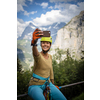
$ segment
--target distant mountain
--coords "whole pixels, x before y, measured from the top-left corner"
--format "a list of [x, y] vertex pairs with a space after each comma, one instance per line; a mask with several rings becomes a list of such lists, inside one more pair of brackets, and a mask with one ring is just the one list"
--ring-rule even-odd
[[17, 48], [18, 59], [19, 57], [21, 61], [24, 61], [24, 57], [25, 58], [22, 50]]
[[54, 43], [56, 36], [57, 31], [61, 28], [67, 24], [64, 22], [60, 22], [62, 23], [54, 23], [51, 25], [43, 26], [39, 27], [34, 25], [31, 23], [29, 23], [29, 24], [25, 29], [20, 37], [18, 37], [18, 40], [27, 39], [27, 40], [31, 40], [32, 38], [32, 34], [35, 29], [38, 28], [42, 30], [50, 30], [51, 31], [51, 35], [53, 39], [53, 43]]
[[29, 24], [25, 29], [20, 37], [18, 37], [18, 40], [26, 39], [30, 40], [32, 37], [31, 38], [32, 34], [32, 33], [36, 27], [36, 26], [31, 23], [29, 23]]

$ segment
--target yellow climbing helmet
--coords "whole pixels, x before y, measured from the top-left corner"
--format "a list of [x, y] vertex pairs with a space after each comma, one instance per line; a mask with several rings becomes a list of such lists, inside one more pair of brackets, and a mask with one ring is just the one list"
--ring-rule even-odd
[[42, 37], [40, 41], [42, 42], [43, 41], [47, 41], [51, 43], [52, 43], [52, 37], [51, 36], [49, 37]]

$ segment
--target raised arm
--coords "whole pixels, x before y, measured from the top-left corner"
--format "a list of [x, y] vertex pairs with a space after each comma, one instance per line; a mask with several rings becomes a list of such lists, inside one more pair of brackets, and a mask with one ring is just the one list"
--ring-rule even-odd
[[39, 54], [37, 47], [38, 46], [34, 46], [33, 45], [32, 50], [34, 56], [38, 56]]
[[39, 38], [41, 38], [42, 35], [43, 37], [43, 31], [41, 31], [41, 30], [37, 28], [33, 33], [31, 44], [32, 47], [33, 45], [32, 49], [33, 53], [34, 56], [38, 56], [39, 54], [37, 47], [37, 42]]

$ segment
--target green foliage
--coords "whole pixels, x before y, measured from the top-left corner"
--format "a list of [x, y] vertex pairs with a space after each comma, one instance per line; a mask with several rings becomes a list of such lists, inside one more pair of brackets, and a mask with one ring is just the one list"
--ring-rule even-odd
[[[24, 94], [28, 92], [28, 87], [29, 85], [28, 84], [30, 79], [32, 75], [32, 72], [28, 71], [26, 71], [21, 73], [17, 72], [17, 95], [19, 95]], [[20, 100], [25, 100], [27, 99], [21, 98], [17, 99]]]
[[[55, 83], [56, 85], [61, 86], [77, 82], [84, 81], [84, 59], [78, 61], [74, 59], [70, 56], [69, 50], [67, 48], [67, 51], [63, 51], [63, 50], [56, 49], [56, 53], [53, 57], [53, 63], [52, 61], [54, 73]], [[66, 97], [66, 98], [70, 100], [71, 98], [76, 96], [80, 94], [80, 93], [84, 91], [84, 85], [82, 84], [78, 85], [70, 87], [69, 87], [62, 89], [61, 90]], [[66, 57], [65, 56], [64, 60], [61, 59], [65, 53]], [[58, 60], [59, 62], [59, 63], [57, 62]]]
[[84, 93], [81, 93], [80, 95], [72, 99], [73, 100], [84, 100]]
[[32, 73], [30, 71], [26, 71], [22, 73], [17, 72], [17, 94], [23, 94], [27, 92], [28, 86], [29, 81], [31, 76], [32, 76]]
[[65, 54], [65, 51], [61, 49], [57, 48], [56, 50], [55, 48], [56, 53], [57, 54], [53, 55], [53, 59], [56, 60], [62, 61], [61, 57], [62, 57], [63, 54]]
[[[17, 95], [19, 95], [27, 93], [28, 89], [28, 84], [30, 79], [32, 75], [32, 72], [28, 70], [26, 71], [22, 71], [22, 66], [19, 59], [17, 57]], [[26, 100], [25, 96], [24, 98], [18, 98], [18, 100]], [[29, 98], [28, 100], [30, 100]]]
[[18, 57], [17, 58], [17, 72], [21, 72], [22, 70], [22, 66]]

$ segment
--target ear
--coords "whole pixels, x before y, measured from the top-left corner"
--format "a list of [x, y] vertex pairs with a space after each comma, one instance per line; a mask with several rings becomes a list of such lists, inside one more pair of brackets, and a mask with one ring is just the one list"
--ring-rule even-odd
[[50, 43], [49, 41], [51, 47], [52, 44], [51, 41]]

